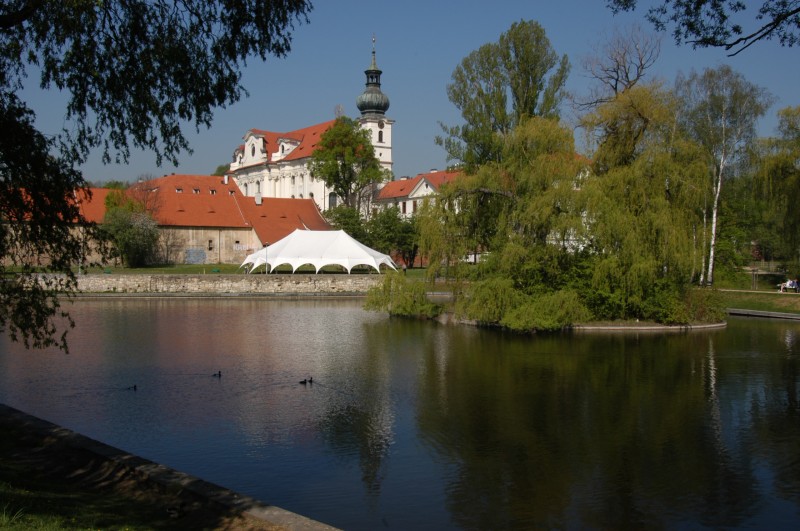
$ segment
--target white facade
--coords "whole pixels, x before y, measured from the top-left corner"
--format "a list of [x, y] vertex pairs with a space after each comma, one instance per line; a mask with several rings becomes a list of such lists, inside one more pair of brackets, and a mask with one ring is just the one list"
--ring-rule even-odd
[[337, 204], [331, 205], [331, 192], [325, 185], [323, 181], [312, 177], [308, 167], [310, 157], [295, 158], [290, 156], [301, 143], [296, 139], [288, 137], [279, 137], [275, 152], [268, 154], [265, 149], [265, 135], [255, 131], [249, 131], [244, 139], [245, 143], [243, 149], [238, 149], [230, 166], [230, 171], [244, 196], [259, 198], [282, 198], [313, 199], [321, 210], [325, 210]]
[[[228, 175], [232, 176], [244, 195], [257, 198], [312, 198], [322, 212], [338, 205], [342, 202], [324, 182], [311, 176], [309, 166], [312, 154], [321, 136], [334, 122], [333, 120], [287, 133], [279, 133], [252, 129], [244, 135], [244, 143], [235, 150]], [[376, 67], [374, 47], [371, 66], [365, 72], [367, 80], [365, 92], [356, 100], [361, 114], [357, 120], [361, 127], [369, 131], [375, 154], [382, 168], [391, 172], [393, 166], [392, 135], [393, 120], [383, 115], [389, 106], [388, 97], [380, 91], [380, 70]]]

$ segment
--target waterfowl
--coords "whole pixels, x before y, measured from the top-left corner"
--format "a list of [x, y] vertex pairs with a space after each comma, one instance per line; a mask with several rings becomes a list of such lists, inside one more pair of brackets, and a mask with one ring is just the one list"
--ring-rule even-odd
[[221, 378], [221, 371], [217, 371], [219, 372], [213, 374], [212, 376], [217, 378]]
[[299, 384], [305, 385], [309, 382], [305, 379], [304, 379], [300, 381], [299, 380]]

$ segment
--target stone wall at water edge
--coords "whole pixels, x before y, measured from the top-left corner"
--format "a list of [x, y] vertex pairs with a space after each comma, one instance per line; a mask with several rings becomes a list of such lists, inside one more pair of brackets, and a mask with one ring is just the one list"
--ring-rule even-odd
[[212, 274], [194, 275], [142, 274], [124, 275], [102, 274], [90, 274], [78, 276], [78, 291], [84, 293], [138, 293], [194, 295], [270, 295], [365, 294], [370, 288], [379, 284], [384, 276], [376, 274], [359, 275], [301, 274], [254, 275], [242, 274]]

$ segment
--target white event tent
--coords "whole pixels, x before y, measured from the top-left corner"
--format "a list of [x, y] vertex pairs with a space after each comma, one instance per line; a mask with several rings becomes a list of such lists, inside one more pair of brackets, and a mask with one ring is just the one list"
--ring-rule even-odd
[[389, 256], [363, 245], [343, 231], [316, 231], [295, 229], [295, 231], [277, 242], [246, 257], [241, 267], [250, 264], [250, 272], [262, 265], [267, 265], [273, 272], [279, 265], [288, 264], [294, 273], [301, 265], [311, 264], [317, 272], [325, 265], [338, 265], [350, 272], [355, 265], [366, 265], [380, 271], [380, 265], [384, 264], [396, 270], [395, 264]]

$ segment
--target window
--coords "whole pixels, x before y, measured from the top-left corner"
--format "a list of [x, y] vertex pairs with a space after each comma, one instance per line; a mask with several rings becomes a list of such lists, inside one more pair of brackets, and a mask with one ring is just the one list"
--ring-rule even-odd
[[258, 181], [254, 184], [256, 184], [256, 189], [255, 193], [258, 194], [261, 192], [260, 183], [261, 185], [260, 181]]
[[302, 193], [300, 195], [299, 193], [299, 198], [301, 199], [305, 198], [304, 197]]
[[210, 189], [210, 194], [212, 195], [216, 195], [217, 191], [214, 189]]
[[254, 157], [255, 155], [255, 144], [251, 145], [251, 156]]
[[383, 143], [384, 141], [383, 135], [383, 131], [379, 131], [378, 134], [378, 141], [379, 143]]
[[200, 189], [198, 188], [194, 188], [193, 190], [193, 194], [198, 194], [200, 193]]
[[293, 174], [291, 177], [291, 184], [294, 185], [295, 185], [295, 177]]
[[176, 189], [176, 193], [183, 193], [183, 189], [179, 187], [177, 188]]
[[314, 193], [312, 192], [309, 193], [309, 198], [313, 199], [314, 197]]
[[337, 198], [336, 194], [332, 192], [332, 193], [329, 194], [328, 202], [329, 204], [329, 208], [335, 208], [337, 205]]
[[208, 242], [208, 249], [209, 251], [213, 250], [213, 240], [209, 239]]
[[405, 202], [402, 202], [402, 213], [405, 214], [407, 213], [407, 202], [403, 201]]

